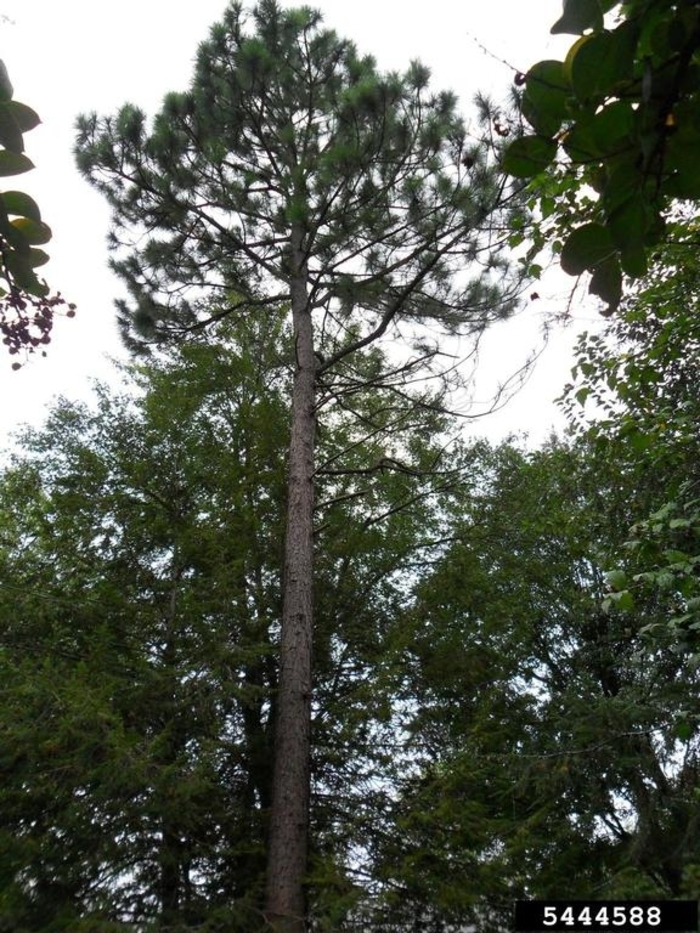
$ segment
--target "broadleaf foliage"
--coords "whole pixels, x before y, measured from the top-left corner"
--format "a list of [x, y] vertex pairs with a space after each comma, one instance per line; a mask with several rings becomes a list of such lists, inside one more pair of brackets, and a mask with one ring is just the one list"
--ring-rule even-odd
[[[553, 235], [563, 239], [568, 262], [562, 266], [571, 274], [592, 273], [591, 292], [602, 298], [611, 313], [621, 302], [623, 274], [633, 279], [646, 275], [649, 251], [662, 239], [668, 211], [677, 200], [697, 200], [700, 190], [700, 169], [696, 156], [700, 142], [700, 14], [697, 4], [634, 0], [623, 4], [593, 0], [565, 0], [563, 15], [551, 31], [578, 35], [564, 62], [546, 61], [534, 65], [526, 74], [521, 114], [535, 131], [514, 141], [504, 155], [504, 171], [530, 179], [534, 197], [551, 198], [551, 183], [543, 177], [548, 173], [558, 179], [558, 187], [576, 195], [577, 213], [587, 224], [595, 223], [606, 228], [614, 244], [613, 256], [602, 258], [588, 250], [577, 229], [570, 230], [571, 197], [558, 197], [559, 218]], [[596, 191], [596, 198], [581, 194], [588, 186]]]

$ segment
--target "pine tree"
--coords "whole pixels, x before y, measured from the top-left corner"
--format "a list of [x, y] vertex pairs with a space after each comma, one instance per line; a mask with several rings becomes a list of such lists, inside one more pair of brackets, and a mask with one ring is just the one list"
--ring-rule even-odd
[[[353, 44], [322, 28], [320, 14], [307, 8], [284, 10], [273, 0], [261, 0], [248, 17], [240, 4], [232, 4], [199, 51], [193, 82], [188, 92], [169, 95], [150, 128], [138, 107], [125, 105], [114, 118], [83, 117], [79, 122], [77, 161], [86, 178], [108, 198], [114, 212], [113, 267], [126, 283], [132, 300], [117, 303], [125, 341], [137, 350], [162, 337], [182, 336], [224, 315], [265, 314], [272, 308], [290, 308], [295, 350], [290, 432], [281, 657], [269, 850], [267, 916], [276, 929], [298, 933], [306, 928], [304, 886], [308, 847], [315, 452], [319, 413], [325, 400], [353, 395], [343, 376], [356, 353], [381, 339], [399, 340], [407, 352], [391, 373], [376, 372], [372, 384], [390, 391], [438, 358], [438, 334], [473, 335], [514, 307], [512, 281], [497, 248], [508, 200], [498, 175], [478, 143], [470, 143], [453, 94], [430, 92], [428, 69], [414, 62], [404, 75], [379, 73], [372, 58], [359, 56]], [[198, 301], [205, 290], [216, 294], [218, 311], [202, 315]], [[483, 266], [473, 279], [468, 271], [481, 260]]]

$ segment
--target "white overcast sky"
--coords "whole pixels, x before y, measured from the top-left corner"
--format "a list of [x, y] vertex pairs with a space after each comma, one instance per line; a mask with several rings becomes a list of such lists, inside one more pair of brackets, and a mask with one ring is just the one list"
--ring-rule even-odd
[[[81, 179], [73, 165], [72, 149], [76, 114], [88, 112], [111, 113], [128, 100], [153, 114], [167, 91], [184, 89], [189, 84], [196, 47], [225, 8], [225, 0], [203, 0], [181, 4], [166, 0], [121, 0], [117, 3], [76, 0], [0, 0], [0, 12], [10, 21], [0, 24], [0, 56], [6, 63], [17, 99], [35, 108], [44, 124], [25, 136], [26, 150], [37, 169], [10, 181], [10, 187], [26, 190], [36, 198], [55, 235], [47, 248], [52, 259], [43, 272], [52, 287], [79, 306], [76, 319], [58, 321], [47, 359], [36, 358], [15, 373], [0, 347], [0, 435], [23, 421], [39, 422], [54, 395], [86, 396], [90, 377], [111, 378], [106, 356], [122, 354], [114, 322], [113, 299], [121, 287], [107, 270], [106, 234], [110, 215], [102, 199]], [[563, 56], [568, 40], [549, 37], [549, 28], [561, 13], [561, 0], [347, 0], [316, 0], [327, 26], [355, 41], [360, 52], [373, 54], [382, 70], [402, 70], [416, 57], [431, 68], [434, 89], [452, 88], [459, 96], [463, 112], [469, 115], [473, 94], [479, 89], [504, 98], [513, 75], [500, 58], [521, 71], [542, 58]], [[543, 437], [553, 423], [561, 424], [552, 401], [559, 393], [571, 367], [570, 350], [575, 332], [597, 324], [595, 310], [581, 307], [580, 297], [574, 304], [573, 324], [556, 332], [527, 387], [499, 414], [473, 422], [470, 432], [498, 437], [510, 431], [529, 430], [534, 441]], [[540, 341], [541, 321], [566, 310], [570, 280], [555, 276], [550, 284], [536, 286], [541, 297], [522, 320], [500, 325], [487, 338], [477, 395], [485, 400], [494, 384], [506, 378]]]

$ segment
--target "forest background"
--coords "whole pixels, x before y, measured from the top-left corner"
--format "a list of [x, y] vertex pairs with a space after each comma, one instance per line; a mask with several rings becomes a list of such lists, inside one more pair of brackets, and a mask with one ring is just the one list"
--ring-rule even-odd
[[[506, 929], [516, 896], [697, 897], [697, 667], [697, 374], [695, 174], [698, 15], [694, 5], [639, 2], [606, 30], [597, 4], [579, 4], [583, 19], [563, 23], [569, 32], [593, 31], [563, 66], [537, 66], [515, 80], [524, 87], [523, 116], [482, 108], [482, 140], [458, 151], [458, 175], [402, 189], [392, 209], [405, 212], [417, 235], [442, 236], [429, 222], [456, 176], [455, 208], [477, 222], [473, 251], [504, 284], [485, 292], [483, 278], [454, 297], [477, 334], [500, 303], [510, 308], [511, 270], [489, 258], [497, 228], [512, 249], [524, 233], [565, 239], [560, 259], [567, 272], [588, 271], [612, 323], [579, 339], [572, 381], [561, 390], [570, 433], [535, 450], [465, 440], [440, 389], [413, 383], [414, 359], [401, 369], [354, 326], [335, 338], [324, 322], [316, 429], [314, 544], [314, 685], [311, 697], [310, 820], [296, 907], [274, 897], [281, 864], [269, 858], [279, 813], [280, 732], [290, 558], [280, 553], [295, 487], [285, 491], [301, 360], [298, 299], [303, 264], [290, 267], [297, 358], [283, 307], [257, 316], [221, 315], [221, 303], [193, 309], [219, 325], [203, 329], [189, 306], [173, 307], [172, 324], [189, 323], [193, 334], [129, 369], [132, 393], [99, 390], [96, 408], [64, 400], [55, 406], [45, 427], [27, 432], [2, 478], [3, 760], [1, 917], [10, 929], [377, 929]], [[140, 119], [127, 109], [115, 124], [83, 121], [79, 147], [82, 169], [94, 182], [136, 165], [135, 190], [161, 192], [147, 159], [170, 158], [155, 139], [144, 147]], [[446, 310], [451, 285], [438, 264], [455, 245], [417, 269], [420, 283], [436, 268], [438, 291], [412, 305], [379, 268], [368, 278], [387, 289], [374, 297], [419, 323], [426, 311], [448, 332], [461, 322]], [[460, 134], [448, 98], [437, 98], [438, 118], [415, 144], [432, 177], [442, 177], [432, 149], [444, 126], [451, 147]], [[490, 191], [500, 163], [514, 175], [503, 210], [470, 200], [470, 191]], [[111, 206], [124, 217], [139, 217], [142, 201], [116, 186]], [[176, 278], [187, 260], [158, 247], [144, 254]], [[375, 113], [371, 89], [347, 98], [354, 120]], [[347, 280], [337, 295], [345, 315], [368, 298]], [[133, 346], [154, 335], [153, 302], [139, 330], [125, 329]], [[186, 126], [191, 114], [186, 98], [172, 98], [164, 114]], [[120, 266], [133, 289], [143, 273], [138, 262]], [[418, 93], [425, 76], [413, 67], [405, 80]], [[378, 242], [400, 257], [389, 226]], [[196, 247], [207, 260], [216, 244], [205, 236]], [[637, 279], [617, 294], [619, 270]], [[429, 344], [416, 342], [413, 350], [435, 360]], [[492, 239], [478, 240], [485, 217]], [[343, 365], [348, 345], [361, 352]], [[558, 145], [569, 162], [552, 162]]]

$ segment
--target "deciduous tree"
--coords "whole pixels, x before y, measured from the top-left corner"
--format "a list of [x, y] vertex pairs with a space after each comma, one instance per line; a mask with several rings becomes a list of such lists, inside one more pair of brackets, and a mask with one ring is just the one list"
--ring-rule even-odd
[[446, 931], [471, 924], [495, 932], [508, 926], [515, 897], [696, 897], [698, 855], [696, 828], [700, 815], [695, 787], [700, 758], [696, 668], [668, 639], [649, 639], [645, 628], [663, 615], [663, 601], [650, 591], [631, 610], [612, 601], [605, 569], [621, 544], [634, 503], [653, 496], [653, 476], [640, 486], [638, 475], [594, 458], [585, 446], [552, 442], [539, 452], [523, 452], [509, 445], [482, 454], [475, 471], [482, 479], [454, 524], [452, 544], [418, 583], [404, 623], [406, 758], [400, 763], [396, 794], [373, 850], [379, 892], [372, 929]]
[[[0, 289], [0, 332], [11, 355], [15, 356], [21, 352], [32, 352], [49, 344], [55, 310], [67, 303], [59, 295], [50, 296], [47, 284], [38, 278], [35, 269], [48, 261], [48, 255], [41, 248], [51, 237], [51, 229], [42, 221], [39, 206], [25, 192], [10, 190], [0, 192], [0, 274], [8, 287]], [[14, 91], [4, 64], [0, 60], [0, 178], [24, 173], [33, 168], [33, 163], [24, 153], [24, 133], [36, 127], [40, 121], [38, 115], [29, 107], [13, 99]], [[73, 316], [76, 307], [67, 304], [67, 315]], [[12, 368], [19, 368], [21, 364], [15, 361]]]
[[699, 599], [697, 568], [700, 563], [700, 515], [697, 504], [698, 473], [697, 402], [695, 387], [700, 376], [700, 326], [697, 319], [700, 278], [696, 255], [697, 233], [695, 220], [676, 220], [670, 228], [665, 242], [655, 253], [653, 269], [622, 303], [619, 313], [604, 333], [580, 335], [572, 381], [563, 397], [575, 431], [589, 438], [597, 458], [616, 462], [621, 473], [637, 477], [639, 488], [651, 487], [652, 495], [632, 498], [624, 546], [610, 564], [615, 568], [613, 600], [629, 605], [653, 591], [666, 611], [651, 627], [661, 638], [669, 637], [692, 652], [698, 651]]
[[517, 79], [524, 87], [521, 112], [532, 130], [510, 144], [503, 167], [517, 177], [532, 178], [531, 188], [543, 209], [547, 239], [561, 241], [561, 267], [572, 276], [591, 272], [590, 290], [614, 309], [621, 299], [623, 275], [636, 278], [646, 274], [650, 252], [662, 237], [669, 209], [678, 199], [696, 201], [700, 196], [700, 172], [695, 155], [700, 144], [697, 114], [700, 101], [700, 13], [696, 3], [665, 0], [563, 0], [563, 14], [551, 31], [578, 36], [564, 61], [540, 61]]

